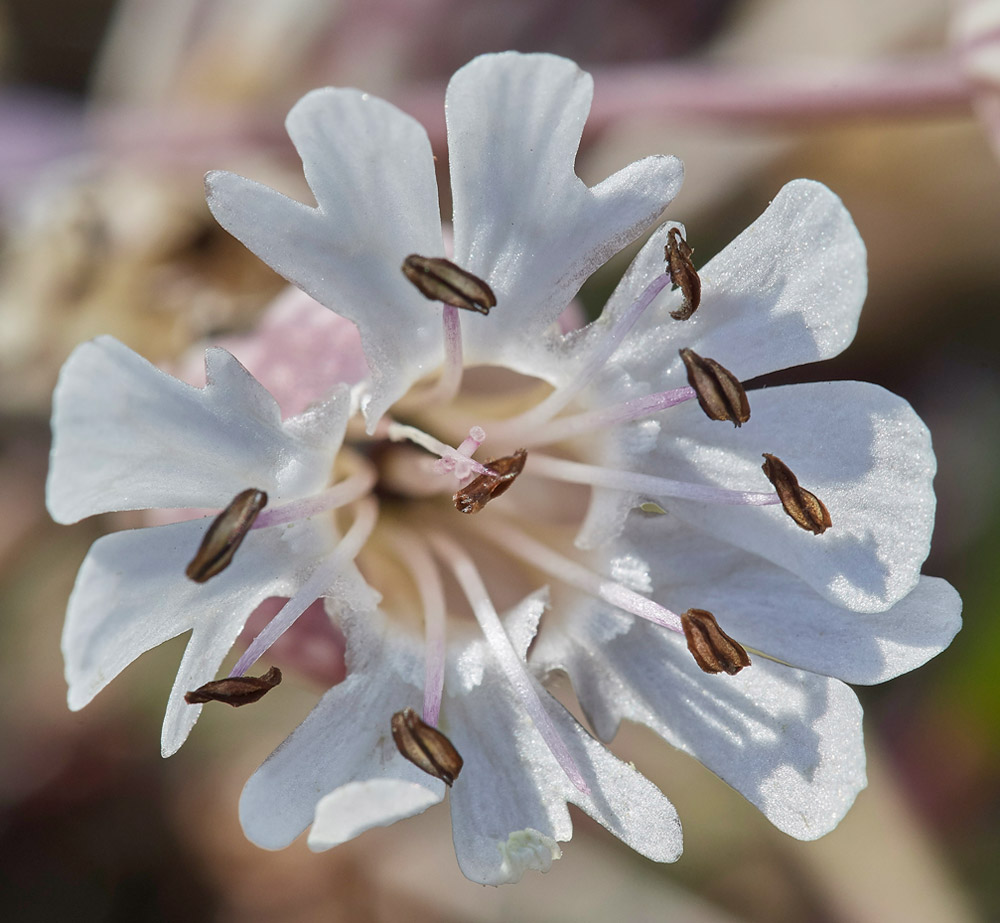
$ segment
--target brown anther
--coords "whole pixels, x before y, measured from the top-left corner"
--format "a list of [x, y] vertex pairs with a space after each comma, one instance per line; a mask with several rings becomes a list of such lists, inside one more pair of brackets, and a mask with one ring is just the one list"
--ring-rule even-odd
[[193, 581], [202, 583], [215, 576], [229, 566], [235, 553], [260, 512], [267, 504], [267, 493], [252, 487], [239, 493], [211, 524], [204, 537], [196, 554], [187, 567], [185, 573]]
[[746, 392], [736, 376], [713, 359], [701, 357], [690, 349], [680, 349], [680, 355], [686, 368], [689, 385], [694, 389], [700, 406], [710, 419], [719, 421], [730, 420], [737, 428], [750, 419], [750, 408]]
[[526, 449], [519, 449], [514, 454], [489, 461], [484, 465], [492, 472], [480, 475], [455, 493], [453, 498], [456, 509], [463, 513], [472, 514], [480, 511], [492, 500], [500, 496], [510, 488], [523, 469], [527, 456]]
[[830, 515], [826, 507], [818, 497], [800, 486], [796, 477], [786, 464], [774, 455], [763, 453], [765, 460], [762, 470], [774, 487], [785, 511], [799, 527], [816, 534], [821, 534], [832, 526]]
[[702, 609], [690, 609], [682, 614], [681, 619], [683, 629], [689, 650], [700, 668], [705, 672], [715, 674], [724, 672], [732, 676], [751, 665], [751, 660], [742, 646], [722, 631], [712, 613]]
[[428, 774], [443, 781], [450, 787], [458, 777], [464, 762], [462, 758], [445, 734], [420, 719], [412, 708], [407, 708], [392, 715], [391, 724], [392, 736], [401, 755]]
[[680, 288], [682, 295], [682, 303], [680, 308], [671, 312], [671, 317], [677, 320], [686, 320], [691, 317], [700, 304], [701, 294], [701, 280], [691, 260], [693, 251], [677, 228], [671, 228], [668, 232], [668, 241], [665, 247], [665, 258], [673, 283]]
[[187, 692], [184, 697], [187, 704], [201, 704], [213, 701], [223, 702], [234, 707], [238, 707], [256, 702], [282, 681], [281, 671], [273, 665], [262, 677], [241, 676], [208, 682], [196, 690]]
[[425, 257], [413, 254], [405, 258], [401, 268], [404, 274], [427, 299], [487, 315], [496, 304], [496, 299], [492, 290], [486, 282], [446, 259]]

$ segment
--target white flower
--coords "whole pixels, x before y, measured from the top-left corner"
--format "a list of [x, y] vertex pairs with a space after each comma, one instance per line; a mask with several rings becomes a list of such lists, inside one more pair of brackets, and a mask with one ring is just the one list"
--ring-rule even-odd
[[[208, 175], [209, 205], [223, 225], [286, 277], [359, 327], [372, 379], [355, 389], [369, 434], [351, 431], [334, 467], [346, 415], [343, 395], [284, 423], [235, 362], [218, 358], [239, 396], [229, 407], [213, 375], [205, 392], [168, 382], [117, 345], [98, 341], [71, 358], [57, 393], [50, 507], [62, 522], [102, 510], [151, 506], [223, 506], [241, 489], [272, 490], [292, 511], [281, 531], [254, 525], [230, 568], [198, 588], [183, 583], [184, 553], [142, 555], [143, 532], [102, 539], [85, 564], [70, 606], [65, 642], [72, 703], [78, 707], [139, 652], [188, 627], [218, 637], [211, 656], [187, 654], [210, 679], [262, 589], [292, 599], [233, 670], [241, 673], [320, 595], [346, 634], [348, 675], [248, 782], [240, 809], [247, 835], [264, 846], [281, 847], [312, 823], [309, 843], [319, 849], [424, 809], [444, 795], [432, 758], [391, 742], [391, 717], [419, 705], [466, 762], [450, 794], [457, 854], [464, 873], [481, 882], [515, 881], [526, 868], [547, 868], [571, 832], [565, 803], [575, 802], [640, 852], [665, 862], [679, 854], [679, 828], [672, 807], [645, 779], [610, 755], [539, 685], [536, 677], [566, 669], [597, 734], [608, 740], [622, 717], [640, 721], [713, 768], [788, 833], [808, 839], [834, 827], [865, 783], [860, 707], [844, 681], [877, 682], [913, 668], [946, 647], [959, 625], [958, 597], [944, 582], [919, 576], [932, 529], [934, 460], [926, 430], [906, 403], [869, 384], [838, 383], [755, 390], [739, 429], [709, 418], [699, 405], [740, 404], [738, 379], [836, 355], [852, 339], [866, 288], [865, 249], [840, 200], [819, 184], [799, 180], [785, 187], [759, 221], [700, 270], [700, 308], [676, 224], [657, 230], [626, 274], [597, 323], [563, 336], [554, 323], [588, 274], [657, 220], [681, 183], [680, 165], [673, 158], [647, 158], [590, 190], [574, 175], [574, 158], [590, 100], [590, 80], [570, 62], [547, 55], [480, 57], [454, 75], [447, 98], [456, 271], [433, 259], [445, 256], [431, 150], [421, 127], [390, 105], [353, 90], [315, 90], [298, 103], [287, 120], [318, 207], [305, 206], [233, 174]], [[429, 303], [401, 270], [404, 260], [473, 293], [482, 313]], [[128, 621], [151, 579], [184, 614]], [[783, 475], [761, 473], [761, 453], [778, 454], [830, 510]], [[707, 384], [685, 367], [701, 356], [722, 364]], [[183, 524], [188, 560], [206, 523]], [[544, 581], [552, 600], [526, 667], [524, 658], [545, 605]], [[352, 559], [382, 598], [379, 610], [348, 563]], [[170, 707], [195, 684], [183, 665]], [[272, 561], [247, 560], [253, 547], [270, 548]], [[678, 291], [662, 266], [666, 246]], [[196, 600], [221, 585], [207, 610]], [[715, 659], [731, 675], [706, 675]], [[232, 596], [243, 578], [254, 587]], [[441, 570], [454, 579], [446, 596]]]

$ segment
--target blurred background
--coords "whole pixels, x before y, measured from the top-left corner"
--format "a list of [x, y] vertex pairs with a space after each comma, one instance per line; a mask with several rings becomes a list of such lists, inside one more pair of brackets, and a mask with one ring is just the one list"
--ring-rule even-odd
[[[1000, 76], [989, 71], [1000, 40], [1000, 15], [993, 0], [959, 7], [939, 0], [173, 0], [0, 0], [0, 780], [0, 908], [15, 921], [358, 921], [407, 920], [964, 921], [1000, 919], [1000, 567], [1000, 163], [995, 152]], [[207, 709], [185, 749], [167, 762], [158, 757], [159, 723], [184, 639], [147, 654], [80, 714], [67, 712], [59, 640], [65, 603], [86, 548], [108, 523], [55, 527], [43, 509], [49, 399], [58, 368], [76, 342], [109, 332], [154, 361], [171, 362], [202, 337], [247, 331], [282, 283], [211, 221], [200, 178], [211, 167], [245, 172], [296, 195], [304, 192], [299, 165], [282, 129], [283, 115], [304, 90], [323, 84], [356, 86], [385, 97], [423, 120], [444, 168], [443, 91], [449, 73], [478, 53], [511, 49], [568, 55], [596, 75], [595, 108], [577, 167], [590, 184], [649, 152], [681, 156], [688, 178], [669, 215], [685, 222], [700, 265], [759, 214], [784, 182], [801, 175], [824, 181], [845, 200], [870, 251], [870, 293], [856, 342], [841, 358], [780, 376], [780, 381], [855, 378], [876, 382], [906, 397], [932, 428], [939, 459], [937, 531], [925, 572], [949, 579], [964, 595], [966, 627], [946, 654], [910, 676], [858, 692], [865, 708], [871, 785], [836, 832], [813, 844], [789, 840], [710, 773], [637, 728], [625, 728], [613, 746], [670, 795], [684, 822], [687, 851], [676, 866], [658, 866], [639, 857], [576, 811], [576, 834], [551, 872], [501, 889], [485, 889], [461, 878], [453, 854], [446, 806], [317, 856], [300, 842], [280, 853], [266, 853], [244, 841], [235, 813], [242, 782], [314, 703], [318, 692], [295, 684], [247, 712]], [[586, 285], [583, 298], [594, 312], [628, 262], [625, 253]]]

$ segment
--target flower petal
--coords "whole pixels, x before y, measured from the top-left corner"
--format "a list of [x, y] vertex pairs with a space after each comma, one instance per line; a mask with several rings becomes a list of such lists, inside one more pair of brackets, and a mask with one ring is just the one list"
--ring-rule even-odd
[[961, 625], [961, 599], [947, 581], [923, 576], [915, 588], [886, 612], [861, 615], [831, 603], [786, 570], [666, 516], [644, 517], [637, 515], [631, 519], [625, 534], [626, 541], [647, 564], [653, 580], [653, 599], [676, 612], [698, 607], [713, 612], [726, 632], [746, 646], [755, 648], [794, 666], [852, 683], [877, 684], [920, 666], [948, 646]]
[[[309, 842], [316, 849], [329, 848], [372, 827], [385, 825], [419, 811], [444, 798], [444, 784], [421, 771], [399, 753], [389, 731], [392, 714], [407, 706], [420, 706], [423, 662], [417, 645], [388, 637], [399, 629], [371, 614], [368, 621], [346, 617], [341, 621], [347, 638], [348, 677], [328, 691], [305, 720], [247, 781], [240, 802], [240, 819], [247, 837], [264, 848], [277, 849], [288, 845], [315, 819]], [[348, 808], [351, 797], [362, 799]]]
[[557, 701], [539, 687], [541, 699], [592, 791], [586, 796], [574, 787], [536, 730], [525, 722], [523, 711], [494, 666], [487, 681], [470, 691], [446, 700], [450, 738], [466, 762], [450, 796], [456, 854], [463, 873], [474, 882], [497, 885], [518, 880], [527, 867], [545, 871], [558, 854], [556, 842], [571, 839], [572, 825], [566, 803], [576, 804], [634, 850], [655, 861], [675, 861], [680, 856], [682, 841], [680, 824], [673, 806], [643, 775], [619, 760], [585, 731]]
[[680, 188], [684, 169], [675, 157], [650, 157], [628, 167], [591, 189], [577, 177], [573, 166], [592, 97], [592, 79], [569, 60], [549, 55], [508, 53], [478, 57], [455, 74], [449, 85], [446, 102], [454, 210], [455, 262], [490, 283], [498, 302], [488, 317], [471, 317], [462, 325], [469, 362], [503, 364], [527, 374], [552, 374], [552, 356], [544, 351], [544, 334], [566, 306], [584, 280], [611, 256], [637, 237], [657, 219]]
[[831, 601], [861, 613], [887, 610], [916, 586], [921, 566], [929, 551], [935, 504], [932, 482], [936, 465], [928, 431], [907, 402], [877, 386], [856, 381], [800, 384], [751, 392], [752, 420], [739, 430], [708, 420], [693, 401], [669, 410], [656, 451], [636, 464], [648, 473], [669, 471], [671, 478], [739, 490], [768, 491], [769, 485], [760, 469], [762, 452], [777, 454], [805, 486], [827, 505], [834, 525], [821, 535], [811, 535], [796, 525], [780, 506], [722, 506], [683, 500], [658, 500], [667, 511], [717, 538], [754, 552], [793, 572]]
[[420, 783], [396, 778], [378, 778], [344, 784], [321, 799], [316, 807], [315, 818], [308, 837], [309, 847], [316, 851], [322, 851], [341, 844], [376, 826], [387, 826], [400, 820], [420, 813], [443, 800], [443, 783], [436, 783], [425, 775]]
[[[850, 688], [836, 680], [774, 664], [759, 658], [735, 676], [704, 674], [696, 664], [680, 636], [636, 620], [629, 632], [604, 631], [592, 614], [587, 620], [575, 619], [571, 631], [563, 633], [561, 665], [569, 671], [588, 717], [594, 712], [606, 718], [593, 724], [606, 740], [622, 718], [645, 724], [674, 746], [690, 754], [742, 794], [784, 832], [803, 840], [818, 838], [835, 827], [866, 783], [860, 705]], [[614, 623], [622, 617], [617, 613], [608, 613]]]
[[[185, 704], [183, 694], [213, 679], [253, 609], [268, 596], [291, 596], [333, 546], [333, 537], [324, 525], [308, 521], [249, 532], [230, 566], [205, 584], [191, 582], [183, 573], [211, 520], [201, 519], [159, 527], [114, 533], [95, 542], [81, 568], [68, 607], [62, 642], [71, 709], [81, 709], [134, 659], [171, 637], [193, 630], [167, 706], [162, 741], [164, 756], [178, 750], [197, 719], [202, 706]], [[353, 565], [345, 565], [337, 591], [354, 605], [370, 601], [370, 594]]]
[[209, 205], [218, 222], [275, 270], [329, 308], [357, 323], [375, 385], [368, 421], [373, 422], [419, 378], [433, 371], [441, 361], [443, 339], [440, 307], [429, 303], [404, 277], [400, 268], [406, 255], [444, 256], [436, 182], [430, 145], [421, 125], [388, 103], [357, 90], [324, 88], [305, 95], [290, 112], [285, 126], [302, 159], [307, 180], [319, 206], [315, 209], [286, 197], [269, 188], [230, 173], [212, 172], [205, 178]]
[[340, 390], [330, 401], [283, 425], [275, 401], [232, 356], [220, 348], [206, 351], [206, 388], [198, 389], [172, 378], [110, 336], [79, 345], [64, 365], [54, 397], [52, 454], [47, 486], [47, 507], [55, 520], [64, 524], [101, 512], [130, 509], [224, 507], [239, 492], [251, 486], [269, 492], [271, 503], [317, 491], [328, 483], [332, 462], [342, 438], [349, 409], [346, 389]]
[[[684, 385], [687, 379], [677, 351], [684, 346], [717, 361], [744, 381], [767, 373], [836, 356], [853, 340], [867, 289], [866, 250], [852, 219], [839, 198], [824, 185], [807, 179], [786, 183], [761, 217], [699, 270], [702, 286], [701, 306], [688, 320], [678, 321], [669, 316], [680, 304], [680, 290], [666, 291], [658, 297], [614, 356], [613, 362], [655, 390]], [[664, 247], [669, 229], [680, 226], [670, 222], [656, 232], [638, 254], [614, 292], [588, 340], [615, 320], [664, 268]], [[599, 381], [594, 393], [600, 395], [607, 388]]]

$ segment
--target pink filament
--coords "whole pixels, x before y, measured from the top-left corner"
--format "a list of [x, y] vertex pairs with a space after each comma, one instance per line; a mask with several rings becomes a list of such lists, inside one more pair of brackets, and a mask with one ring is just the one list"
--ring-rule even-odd
[[407, 530], [398, 529], [393, 536], [393, 543], [400, 558], [410, 572], [417, 586], [424, 612], [425, 630], [425, 677], [424, 700], [422, 718], [428, 725], [437, 726], [443, 694], [446, 644], [446, 607], [443, 586], [436, 566], [424, 543]]
[[450, 567], [473, 609], [474, 614], [497, 661], [533, 723], [562, 769], [573, 784], [582, 793], [589, 796], [590, 790], [568, 748], [544, 707], [521, 657], [516, 652], [499, 618], [476, 566], [470, 557], [453, 541], [442, 533], [434, 532], [428, 538], [440, 558]]

